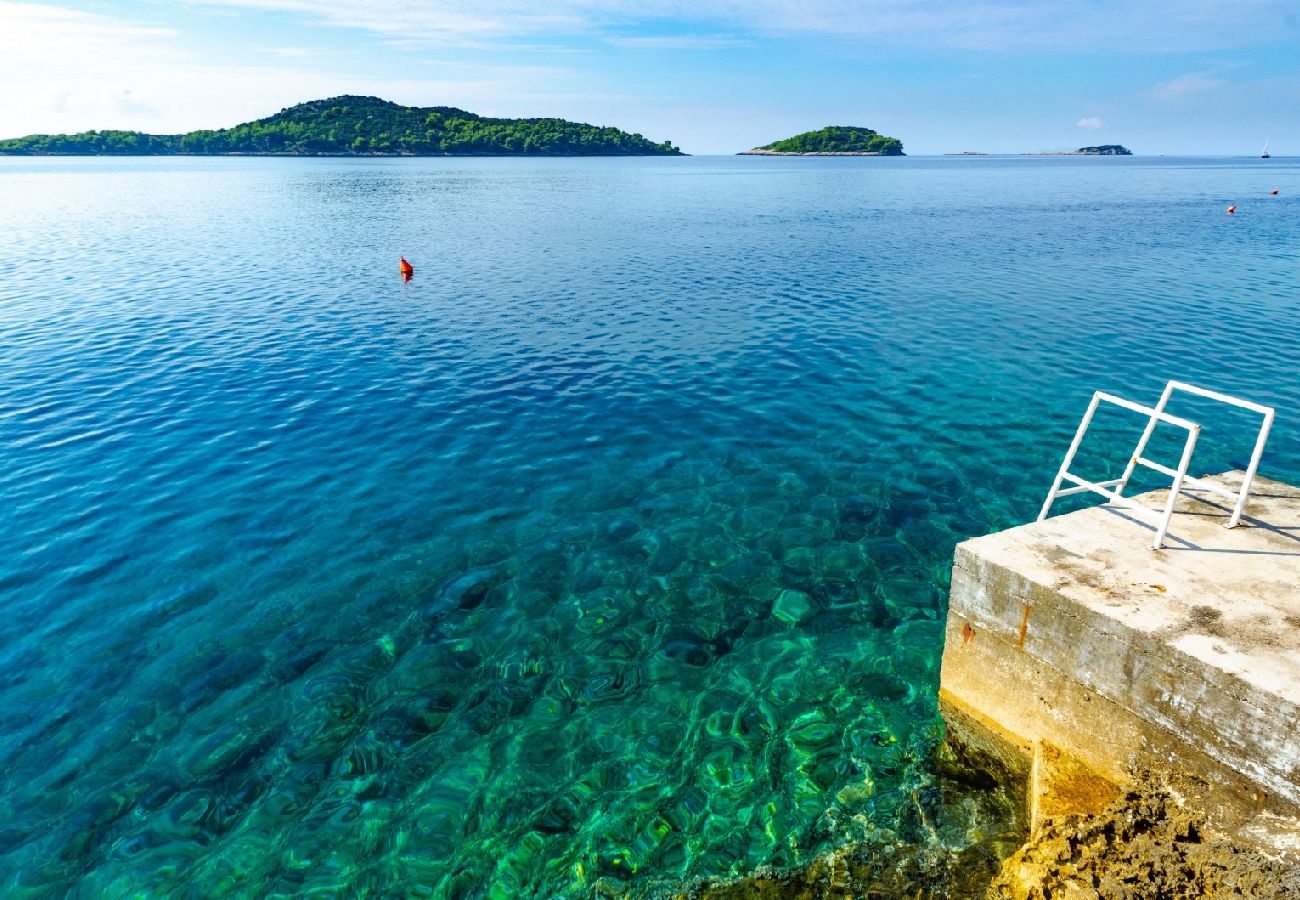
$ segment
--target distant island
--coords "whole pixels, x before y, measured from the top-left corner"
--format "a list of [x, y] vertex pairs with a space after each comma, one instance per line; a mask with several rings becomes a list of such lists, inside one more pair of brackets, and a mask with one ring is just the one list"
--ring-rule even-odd
[[221, 130], [201, 130], [175, 135], [154, 135], [133, 131], [108, 130], [56, 135], [35, 135], [0, 141], [0, 155], [112, 155], [116, 156], [199, 155], [334, 156], [615, 156], [682, 155], [670, 142], [655, 143], [638, 134], [553, 118], [504, 119], [483, 117], [454, 107], [407, 107], [375, 97], [341, 96], [298, 104], [269, 117]]
[[1125, 156], [1132, 155], [1131, 151], [1121, 145], [1101, 145], [1099, 146], [1082, 147], [1074, 151], [1048, 152], [1035, 153], [1026, 155], [1044, 156], [1079, 155], [1104, 155]]
[[804, 156], [904, 156], [902, 142], [898, 139], [882, 135], [869, 128], [848, 126], [829, 126], [819, 130], [807, 132], [743, 152], [736, 155]]
[[1040, 152], [1032, 153], [1006, 154], [993, 154], [975, 151], [966, 151], [945, 153], [944, 156], [953, 157], [978, 157], [996, 155], [1019, 156], [1052, 156], [1103, 155], [1126, 156], [1133, 155], [1131, 151], [1121, 145], [1102, 145], [1100, 146], [1083, 147], [1073, 151]]

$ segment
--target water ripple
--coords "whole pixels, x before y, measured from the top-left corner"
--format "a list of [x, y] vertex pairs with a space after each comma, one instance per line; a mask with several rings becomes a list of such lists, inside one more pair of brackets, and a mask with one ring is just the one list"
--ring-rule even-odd
[[[1276, 404], [1281, 412], [1263, 471], [1300, 479], [1296, 406], [1300, 167], [1280, 161], [1082, 160], [744, 160], [0, 160], [0, 498], [0, 881], [10, 897], [328, 893], [439, 896], [581, 896], [805, 861], [838, 840], [877, 835], [957, 852], [993, 825], [955, 818], [934, 778], [938, 651], [952, 545], [1032, 517], [1089, 391], [1099, 387], [1144, 399], [1173, 376]], [[1228, 421], [1197, 445], [1204, 470], [1239, 464], [1246, 422]], [[1133, 422], [1101, 422], [1095, 459], [1133, 439]], [[399, 252], [418, 266], [412, 283], [394, 277]]]

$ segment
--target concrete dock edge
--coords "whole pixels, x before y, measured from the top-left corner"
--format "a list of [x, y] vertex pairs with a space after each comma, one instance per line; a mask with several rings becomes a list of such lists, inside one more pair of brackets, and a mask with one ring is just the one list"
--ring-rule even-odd
[[[1088, 509], [965, 542], [956, 548], [941, 677], [941, 704], [951, 727], [966, 735], [973, 723], [1022, 756], [1029, 771], [1027, 805], [1034, 825], [1053, 815], [1097, 812], [1138, 772], [1153, 772], [1218, 827], [1279, 853], [1300, 852], [1300, 489], [1258, 478], [1242, 527], [1223, 528], [1230, 511], [1213, 499], [1179, 498], [1166, 550], [1151, 550], [1149, 528], [1108, 506]], [[1140, 498], [1154, 508], [1163, 503], [1164, 491]], [[1231, 487], [1241, 473], [1227, 473], [1216, 478]]]

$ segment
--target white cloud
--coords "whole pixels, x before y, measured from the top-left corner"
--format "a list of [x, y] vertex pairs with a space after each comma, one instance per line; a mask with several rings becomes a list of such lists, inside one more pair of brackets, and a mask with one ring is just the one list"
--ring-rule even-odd
[[170, 45], [176, 33], [168, 28], [122, 22], [107, 16], [54, 6], [0, 1], [0, 93], [7, 99], [0, 109], [0, 136], [14, 136], [63, 122], [81, 122], [97, 116], [104, 125], [127, 118], [146, 119], [155, 111], [152, 98], [132, 76], [132, 70], [148, 69], [181, 61]]
[[1102, 127], [1103, 123], [1100, 117], [1092, 116], [1082, 118], [1076, 122], [1076, 126], [1094, 130]]
[[[176, 33], [173, 29], [146, 25], [124, 23], [105, 15], [43, 4], [5, 1], [0, 2], [0, 21], [6, 26], [0, 33], [0, 44], [8, 52], [41, 52], [40, 42], [55, 38], [61, 41], [76, 41], [81, 49], [96, 43], [101, 45], [127, 39], [172, 37]], [[36, 42], [36, 46], [31, 46], [29, 42]]]
[[270, 65], [216, 64], [184, 50], [174, 30], [62, 7], [0, 1], [0, 126], [0, 137], [112, 128], [174, 134], [197, 128], [224, 127], [264, 116], [307, 99], [357, 93], [373, 94], [404, 103], [458, 105], [478, 112], [508, 99], [521, 112], [550, 109], [574, 94], [569, 70], [553, 67], [437, 62], [425, 70], [436, 74], [424, 78], [378, 77], [325, 69], [320, 55], [300, 56], [293, 47], [265, 48], [284, 60]]
[[168, 39], [175, 37], [176, 32], [168, 28], [125, 23], [103, 15], [41, 4], [0, 1], [0, 62], [7, 70], [27, 66], [46, 66], [55, 61], [63, 68], [75, 69], [98, 58], [129, 48], [148, 57], [167, 53]]

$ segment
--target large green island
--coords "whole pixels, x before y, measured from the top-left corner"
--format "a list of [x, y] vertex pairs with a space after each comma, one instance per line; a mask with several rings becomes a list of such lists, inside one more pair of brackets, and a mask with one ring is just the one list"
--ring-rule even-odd
[[807, 132], [743, 152], [738, 155], [792, 156], [904, 156], [902, 143], [899, 139], [882, 135], [870, 128], [850, 126], [828, 126], [819, 130]]
[[223, 129], [192, 131], [184, 134], [156, 135], [133, 131], [108, 130], [56, 135], [34, 135], [0, 141], [0, 155], [258, 155], [281, 156], [598, 156], [681, 155], [681, 151], [669, 142], [655, 143], [638, 134], [553, 118], [504, 119], [483, 117], [454, 107], [408, 107], [374, 97], [342, 96], [298, 104], [269, 117]]

